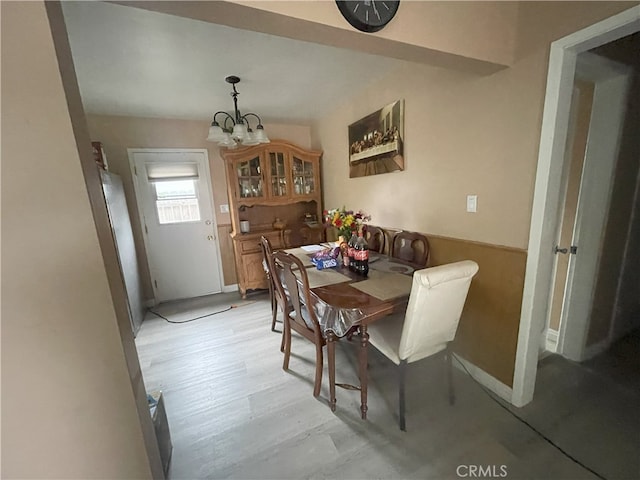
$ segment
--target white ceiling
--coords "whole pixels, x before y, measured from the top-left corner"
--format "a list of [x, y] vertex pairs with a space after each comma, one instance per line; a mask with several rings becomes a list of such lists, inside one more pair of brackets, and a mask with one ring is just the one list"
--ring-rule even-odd
[[402, 65], [404, 61], [299, 41], [113, 4], [98, 2], [63, 2], [63, 9], [83, 104], [87, 113], [117, 115], [171, 118], [210, 119], [216, 110], [232, 111], [231, 86], [224, 81], [226, 76], [235, 75], [240, 76], [238, 104], [242, 113], [255, 112], [266, 122], [308, 124], [354, 94], [361, 88]]

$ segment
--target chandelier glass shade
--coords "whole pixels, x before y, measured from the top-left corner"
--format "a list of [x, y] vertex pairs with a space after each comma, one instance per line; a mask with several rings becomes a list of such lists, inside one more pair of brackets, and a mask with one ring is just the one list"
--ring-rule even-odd
[[[239, 93], [236, 89], [236, 84], [240, 82], [240, 78], [236, 76], [228, 76], [224, 80], [232, 85], [233, 89], [231, 93], [234, 103], [234, 116], [224, 111], [219, 111], [215, 113], [208, 134], [207, 141], [218, 143], [219, 146], [230, 148], [235, 148], [240, 144], [244, 146], [255, 145], [262, 143], [269, 143], [270, 141], [266, 134], [260, 118], [257, 114], [253, 113], [241, 114], [238, 108], [238, 102], [237, 97]], [[249, 121], [249, 117], [254, 117], [257, 121], [255, 133], [251, 128]], [[223, 117], [222, 124], [216, 119]]]

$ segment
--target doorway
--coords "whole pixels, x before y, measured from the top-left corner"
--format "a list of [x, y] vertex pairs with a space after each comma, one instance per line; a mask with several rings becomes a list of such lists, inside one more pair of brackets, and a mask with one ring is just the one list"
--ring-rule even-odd
[[207, 151], [199, 149], [128, 149], [129, 159], [134, 181], [134, 186], [156, 303], [202, 296], [221, 292], [223, 283], [219, 248], [212, 196]]
[[623, 127], [627, 108], [626, 103], [631, 71], [627, 66], [592, 53], [585, 52], [578, 55], [570, 116], [568, 141], [565, 150], [564, 166], [564, 212], [559, 215], [558, 235], [553, 251], [555, 255], [555, 283], [551, 297], [548, 321], [549, 331], [557, 330], [557, 352], [574, 361], [582, 361], [587, 357], [586, 341], [604, 237], [602, 233], [606, 228], [615, 169], [619, 154]]
[[[571, 99], [578, 55], [592, 49], [631, 34], [640, 30], [640, 7], [635, 7], [552, 43], [551, 48], [537, 172], [533, 204], [521, 318], [514, 376], [512, 402], [515, 406], [523, 406], [530, 402], [533, 397], [537, 369], [540, 334], [544, 329], [549, 305], [550, 289], [554, 263], [554, 249], [558, 223], [564, 161], [569, 124]], [[597, 183], [596, 177], [589, 180]], [[583, 278], [575, 273], [576, 278]]]

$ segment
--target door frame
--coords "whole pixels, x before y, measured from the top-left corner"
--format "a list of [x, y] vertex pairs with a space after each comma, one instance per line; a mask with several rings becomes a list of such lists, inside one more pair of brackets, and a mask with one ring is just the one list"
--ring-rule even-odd
[[[615, 168], [624, 118], [626, 110], [625, 105], [632, 71], [630, 67], [600, 56], [586, 52], [578, 58], [576, 69], [576, 78], [591, 81], [595, 84], [593, 103], [574, 229], [572, 244], [584, 249], [586, 245], [579, 241], [582, 232], [603, 232], [608, 218]], [[561, 317], [558, 342], [558, 352], [573, 361], [582, 361], [587, 357], [586, 344], [593, 295], [603, 238], [601, 238], [597, 248], [597, 258], [572, 255], [569, 261], [569, 267]], [[576, 301], [572, 296], [572, 291], [581, 287], [590, 291], [589, 301]]]
[[640, 30], [640, 6], [636, 6], [556, 41], [551, 44], [537, 168], [530, 229], [519, 333], [518, 337], [511, 403], [518, 407], [526, 405], [533, 399], [541, 335], [546, 325], [547, 312], [550, 294], [550, 284], [554, 261], [553, 245], [558, 221], [564, 159], [569, 122], [571, 98], [578, 54], [628, 35]]
[[[216, 209], [213, 192], [208, 154], [208, 149], [186, 148], [128, 148], [127, 150], [131, 174], [133, 182], [137, 208], [145, 250], [145, 256], [148, 263], [150, 273], [152, 273], [153, 267], [149, 254], [148, 235], [143, 231], [145, 227], [144, 211], [138, 179], [136, 172], [134, 153], [202, 153], [204, 156], [204, 167], [205, 171], [203, 173], [206, 178], [204, 183], [208, 191], [210, 198], [212, 212], [212, 216], [211, 220], [214, 233], [214, 254], [216, 255], [221, 292], [225, 291], [224, 277], [222, 267], [221, 255], [216, 215]], [[157, 305], [156, 292], [153, 288], [153, 305]]]

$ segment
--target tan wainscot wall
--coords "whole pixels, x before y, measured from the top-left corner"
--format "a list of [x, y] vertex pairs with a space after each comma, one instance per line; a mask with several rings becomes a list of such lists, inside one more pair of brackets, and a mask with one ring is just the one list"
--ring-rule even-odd
[[[455, 351], [463, 357], [508, 386], [512, 386], [526, 262], [526, 250], [429, 234], [425, 233], [429, 241], [430, 249], [429, 267], [465, 260], [472, 260], [479, 264], [479, 270], [472, 282], [454, 344]], [[387, 248], [397, 229], [383, 228], [387, 239]]]

